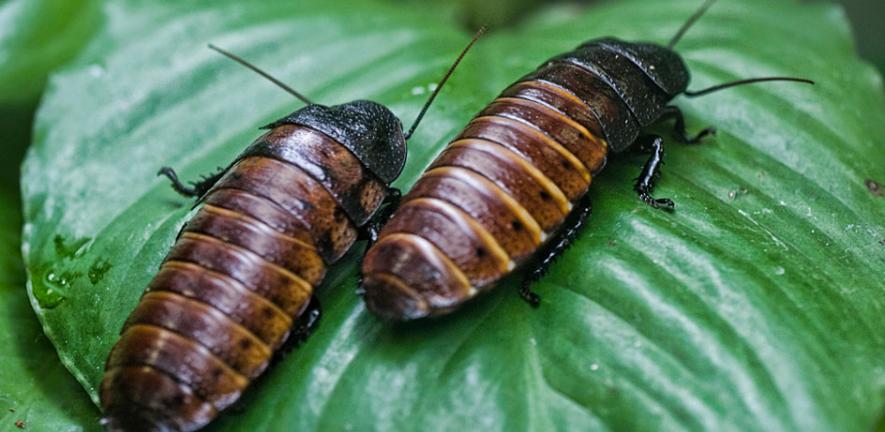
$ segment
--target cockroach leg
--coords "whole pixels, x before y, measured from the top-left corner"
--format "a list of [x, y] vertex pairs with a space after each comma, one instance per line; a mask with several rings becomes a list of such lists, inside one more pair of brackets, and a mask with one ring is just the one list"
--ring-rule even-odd
[[377, 240], [380, 232], [384, 225], [389, 220], [393, 213], [399, 206], [402, 195], [400, 190], [396, 188], [389, 188], [388, 193], [381, 208], [372, 219], [361, 228], [358, 234], [358, 239], [368, 241], [368, 247], [374, 244]]
[[312, 296], [308, 305], [296, 321], [293, 328], [292, 338], [299, 345], [305, 342], [310, 335], [314, 332], [319, 322], [322, 315], [322, 310], [320, 302], [316, 296]]
[[703, 138], [711, 135], [715, 135], [716, 131], [715, 127], [709, 127], [702, 130], [692, 138], [688, 137], [683, 113], [681, 111], [677, 106], [668, 106], [663, 109], [659, 122], [666, 121], [671, 119], [675, 120], [673, 132], [678, 142], [685, 144], [699, 144]]
[[398, 207], [402, 197], [402, 193], [400, 189], [396, 188], [388, 188], [388, 194], [385, 200], [388, 206], [392, 207], [391, 211]]
[[533, 307], [538, 307], [540, 303], [540, 298], [538, 294], [531, 290], [530, 285], [546, 274], [552, 264], [565, 250], [569, 248], [585, 224], [588, 217], [592, 212], [592, 204], [589, 196], [585, 195], [574, 208], [556, 235], [548, 244], [544, 250], [540, 252], [523, 279], [519, 295]]
[[188, 197], [192, 197], [196, 196], [196, 192], [194, 188], [184, 185], [180, 180], [175, 170], [170, 167], [164, 166], [158, 171], [157, 175], [160, 176], [161, 175], [166, 177], [170, 180], [172, 188], [178, 193], [183, 196]]
[[663, 140], [660, 136], [650, 135], [639, 139], [639, 149], [644, 152], [649, 152], [650, 156], [643, 166], [641, 172], [634, 185], [634, 190], [639, 194], [639, 198], [647, 204], [653, 207], [670, 211], [674, 209], [675, 205], [672, 200], [664, 198], [662, 199], [656, 199], [651, 195], [660, 174], [661, 167], [663, 163]]
[[175, 240], [178, 241], [184, 233], [187, 227], [187, 223], [184, 223], [180, 228], [176, 236]]
[[174, 190], [181, 195], [190, 198], [195, 198], [200, 197], [210, 190], [213, 185], [218, 182], [226, 171], [226, 168], [219, 168], [217, 172], [208, 176], [202, 176], [200, 180], [196, 182], [191, 182], [192, 186], [187, 186], [182, 183], [174, 169], [170, 167], [164, 166], [158, 171], [157, 176], [161, 175], [166, 177], [171, 181], [171, 185]]
[[215, 173], [207, 176], [201, 176], [200, 180], [194, 183], [194, 188], [197, 193], [196, 197], [201, 197], [207, 193], [223, 176], [226, 172], [227, 168], [222, 167], [218, 167]]
[[519, 293], [520, 297], [525, 301], [531, 306], [535, 308], [539, 307], [540, 303], [540, 296], [530, 288], [530, 284], [526, 284], [524, 283], [521, 287]]
[[318, 325], [322, 314], [321, 304], [314, 294], [304, 311], [298, 317], [293, 325], [291, 333], [288, 338], [274, 355], [274, 362], [280, 361], [294, 349], [306, 342], [307, 338], [314, 332]]

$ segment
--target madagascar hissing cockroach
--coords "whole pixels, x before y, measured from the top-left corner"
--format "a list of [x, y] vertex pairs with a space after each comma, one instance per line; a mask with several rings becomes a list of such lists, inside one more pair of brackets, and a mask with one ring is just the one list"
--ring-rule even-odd
[[319, 305], [312, 293], [324, 278], [326, 267], [340, 258], [358, 238], [375, 239], [380, 221], [386, 219], [399, 197], [399, 191], [391, 187], [406, 162], [406, 143], [449, 77], [480, 33], [455, 61], [423, 107], [407, 134], [400, 121], [386, 106], [363, 100], [330, 107], [313, 103], [295, 91], [237, 56], [210, 45], [213, 49], [258, 72], [308, 105], [265, 127], [270, 130], [260, 137], [226, 168], [190, 186], [183, 185], [170, 167], [159, 170], [172, 181], [173, 188], [183, 195], [197, 198], [198, 211], [182, 228], [175, 243], [121, 331], [121, 337], [109, 355], [100, 389], [104, 425], [110, 430], [195, 430], [205, 425], [238, 399], [244, 389], [267, 367], [270, 358], [296, 328], [292, 339], [304, 339], [319, 319]]
[[590, 40], [572, 51], [552, 58], [513, 84], [474, 118], [430, 165], [382, 230], [380, 238], [363, 257], [361, 291], [370, 310], [386, 318], [405, 320], [446, 314], [521, 266], [527, 267], [520, 294], [535, 307], [540, 298], [528, 288], [575, 238], [592, 208], [587, 193], [592, 177], [602, 170], [610, 153], [619, 153], [635, 145], [651, 154], [633, 188], [644, 202], [656, 208], [674, 209], [670, 199], [655, 199], [651, 195], [663, 158], [663, 139], [658, 136], [639, 137], [642, 129], [665, 120], [675, 120], [674, 136], [681, 142], [695, 143], [715, 130], [708, 128], [693, 137], [687, 137], [682, 112], [669, 102], [679, 95], [693, 97], [742, 84], [779, 80], [811, 82], [800, 78], [772, 77], [737, 81], [694, 92], [688, 91], [689, 71], [673, 48], [685, 32], [713, 3], [709, 0], [682, 26], [666, 47], [652, 43], [638, 43], [609, 38]]

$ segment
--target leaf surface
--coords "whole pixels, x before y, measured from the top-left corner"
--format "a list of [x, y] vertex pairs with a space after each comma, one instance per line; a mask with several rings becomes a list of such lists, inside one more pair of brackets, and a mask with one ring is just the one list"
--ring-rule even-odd
[[0, 66], [0, 107], [8, 105], [31, 105], [39, 96], [48, 73], [72, 58], [89, 39], [101, 20], [98, 0], [10, 0], [0, 3]]
[[[702, 146], [668, 145], [667, 164], [656, 194], [676, 200], [676, 213], [658, 212], [638, 202], [631, 188], [644, 156], [630, 152], [613, 156], [591, 188], [595, 211], [586, 230], [535, 288], [544, 300], [534, 311], [516, 297], [517, 278], [506, 279], [497, 290], [446, 319], [394, 326], [369, 315], [353, 292], [359, 246], [332, 271], [320, 293], [326, 311], [319, 329], [302, 348], [280, 362], [248, 392], [242, 408], [224, 415], [213, 427], [219, 430], [461, 429], [518, 430], [870, 430], [881, 410], [885, 389], [885, 227], [885, 200], [864, 185], [869, 180], [885, 183], [885, 155], [879, 143], [885, 132], [885, 107], [880, 76], [856, 59], [848, 28], [839, 8], [754, 0], [718, 3], [677, 46], [693, 72], [692, 89], [754, 75], [796, 75], [817, 80], [815, 87], [780, 82], [746, 87], [692, 100], [677, 99], [693, 129], [715, 124], [720, 134]], [[107, 25], [72, 67], [54, 76], [39, 115], [36, 140], [24, 167], [25, 237], [31, 294], [46, 332], [77, 379], [94, 398], [104, 362], [122, 324], [188, 216], [191, 203], [179, 198], [153, 173], [169, 164], [190, 180], [226, 164], [260, 133], [255, 128], [299, 107], [286, 94], [204, 48], [209, 41], [238, 53], [326, 105], [365, 97], [389, 105], [408, 125], [436, 81], [469, 36], [434, 18], [434, 11], [367, 3], [309, 2], [295, 6], [276, 1], [247, 6], [231, 2], [193, 2], [186, 7], [136, 3], [106, 5]], [[411, 143], [408, 167], [396, 185], [407, 187], [464, 123], [508, 84], [549, 58], [595, 36], [667, 41], [699, 3], [688, 1], [629, 1], [576, 14], [569, 8], [542, 13], [519, 28], [499, 31], [482, 40], [448, 86]]]
[[[93, 428], [98, 417], [98, 411], [84, 395], [82, 389], [61, 363], [55, 349], [43, 334], [42, 328], [29, 303], [26, 287], [26, 275], [20, 252], [21, 242], [22, 212], [19, 188], [19, 166], [31, 137], [30, 131], [33, 119], [35, 100], [22, 101], [19, 94], [11, 96], [0, 93], [0, 133], [2, 137], [3, 157], [0, 161], [0, 348], [0, 431], [41, 430], [72, 432]], [[0, 6], [0, 16], [5, 6]]]

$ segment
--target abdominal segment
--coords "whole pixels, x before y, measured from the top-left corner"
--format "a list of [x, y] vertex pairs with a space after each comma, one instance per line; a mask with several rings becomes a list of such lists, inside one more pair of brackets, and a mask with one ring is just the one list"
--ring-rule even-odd
[[562, 225], [575, 203], [585, 195], [593, 177], [604, 165], [609, 148], [593, 111], [581, 97], [559, 85], [545, 81], [535, 74], [513, 85], [471, 121], [458, 137], [446, 147], [417, 182], [382, 231], [378, 241], [366, 254], [362, 266], [365, 297], [369, 309], [388, 318], [403, 320], [444, 314], [489, 288], [533, 256]]
[[356, 240], [358, 223], [353, 218], [367, 219], [379, 206], [387, 187], [366, 170], [346, 148], [321, 133], [305, 127], [287, 124], [279, 126], [259, 139], [230, 168], [203, 198], [194, 217], [184, 226], [175, 243], [121, 332], [121, 338], [110, 354], [101, 388], [101, 402], [109, 430], [194, 430], [203, 426], [238, 399], [245, 388], [266, 369], [273, 354], [284, 342], [325, 275], [327, 266], [342, 256]]

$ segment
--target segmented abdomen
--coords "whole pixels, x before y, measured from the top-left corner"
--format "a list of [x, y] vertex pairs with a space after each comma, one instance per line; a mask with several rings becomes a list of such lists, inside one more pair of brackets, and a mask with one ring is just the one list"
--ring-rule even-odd
[[368, 307], [379, 314], [397, 319], [409, 319], [445, 313], [490, 286], [529, 259], [548, 238], [556, 232], [576, 202], [587, 192], [593, 175], [603, 168], [609, 149], [598, 119], [599, 114], [623, 108], [623, 102], [612, 100], [612, 93], [599, 91], [606, 85], [590, 71], [566, 62], [550, 62], [513, 85], [471, 121], [464, 131], [442, 152], [418, 181], [384, 229], [378, 242], [368, 251], [363, 263], [363, 284]]
[[357, 229], [380, 204], [386, 189], [344, 146], [317, 131], [289, 123], [277, 127], [257, 140], [202, 199], [202, 206], [185, 227], [136, 308], [124, 325], [121, 338], [110, 354], [101, 388], [102, 405], [111, 428], [194, 430], [204, 425], [237, 399], [249, 383], [265, 369], [274, 351], [285, 341], [294, 322], [305, 309], [316, 286], [322, 282], [327, 266], [342, 256], [356, 239]]

